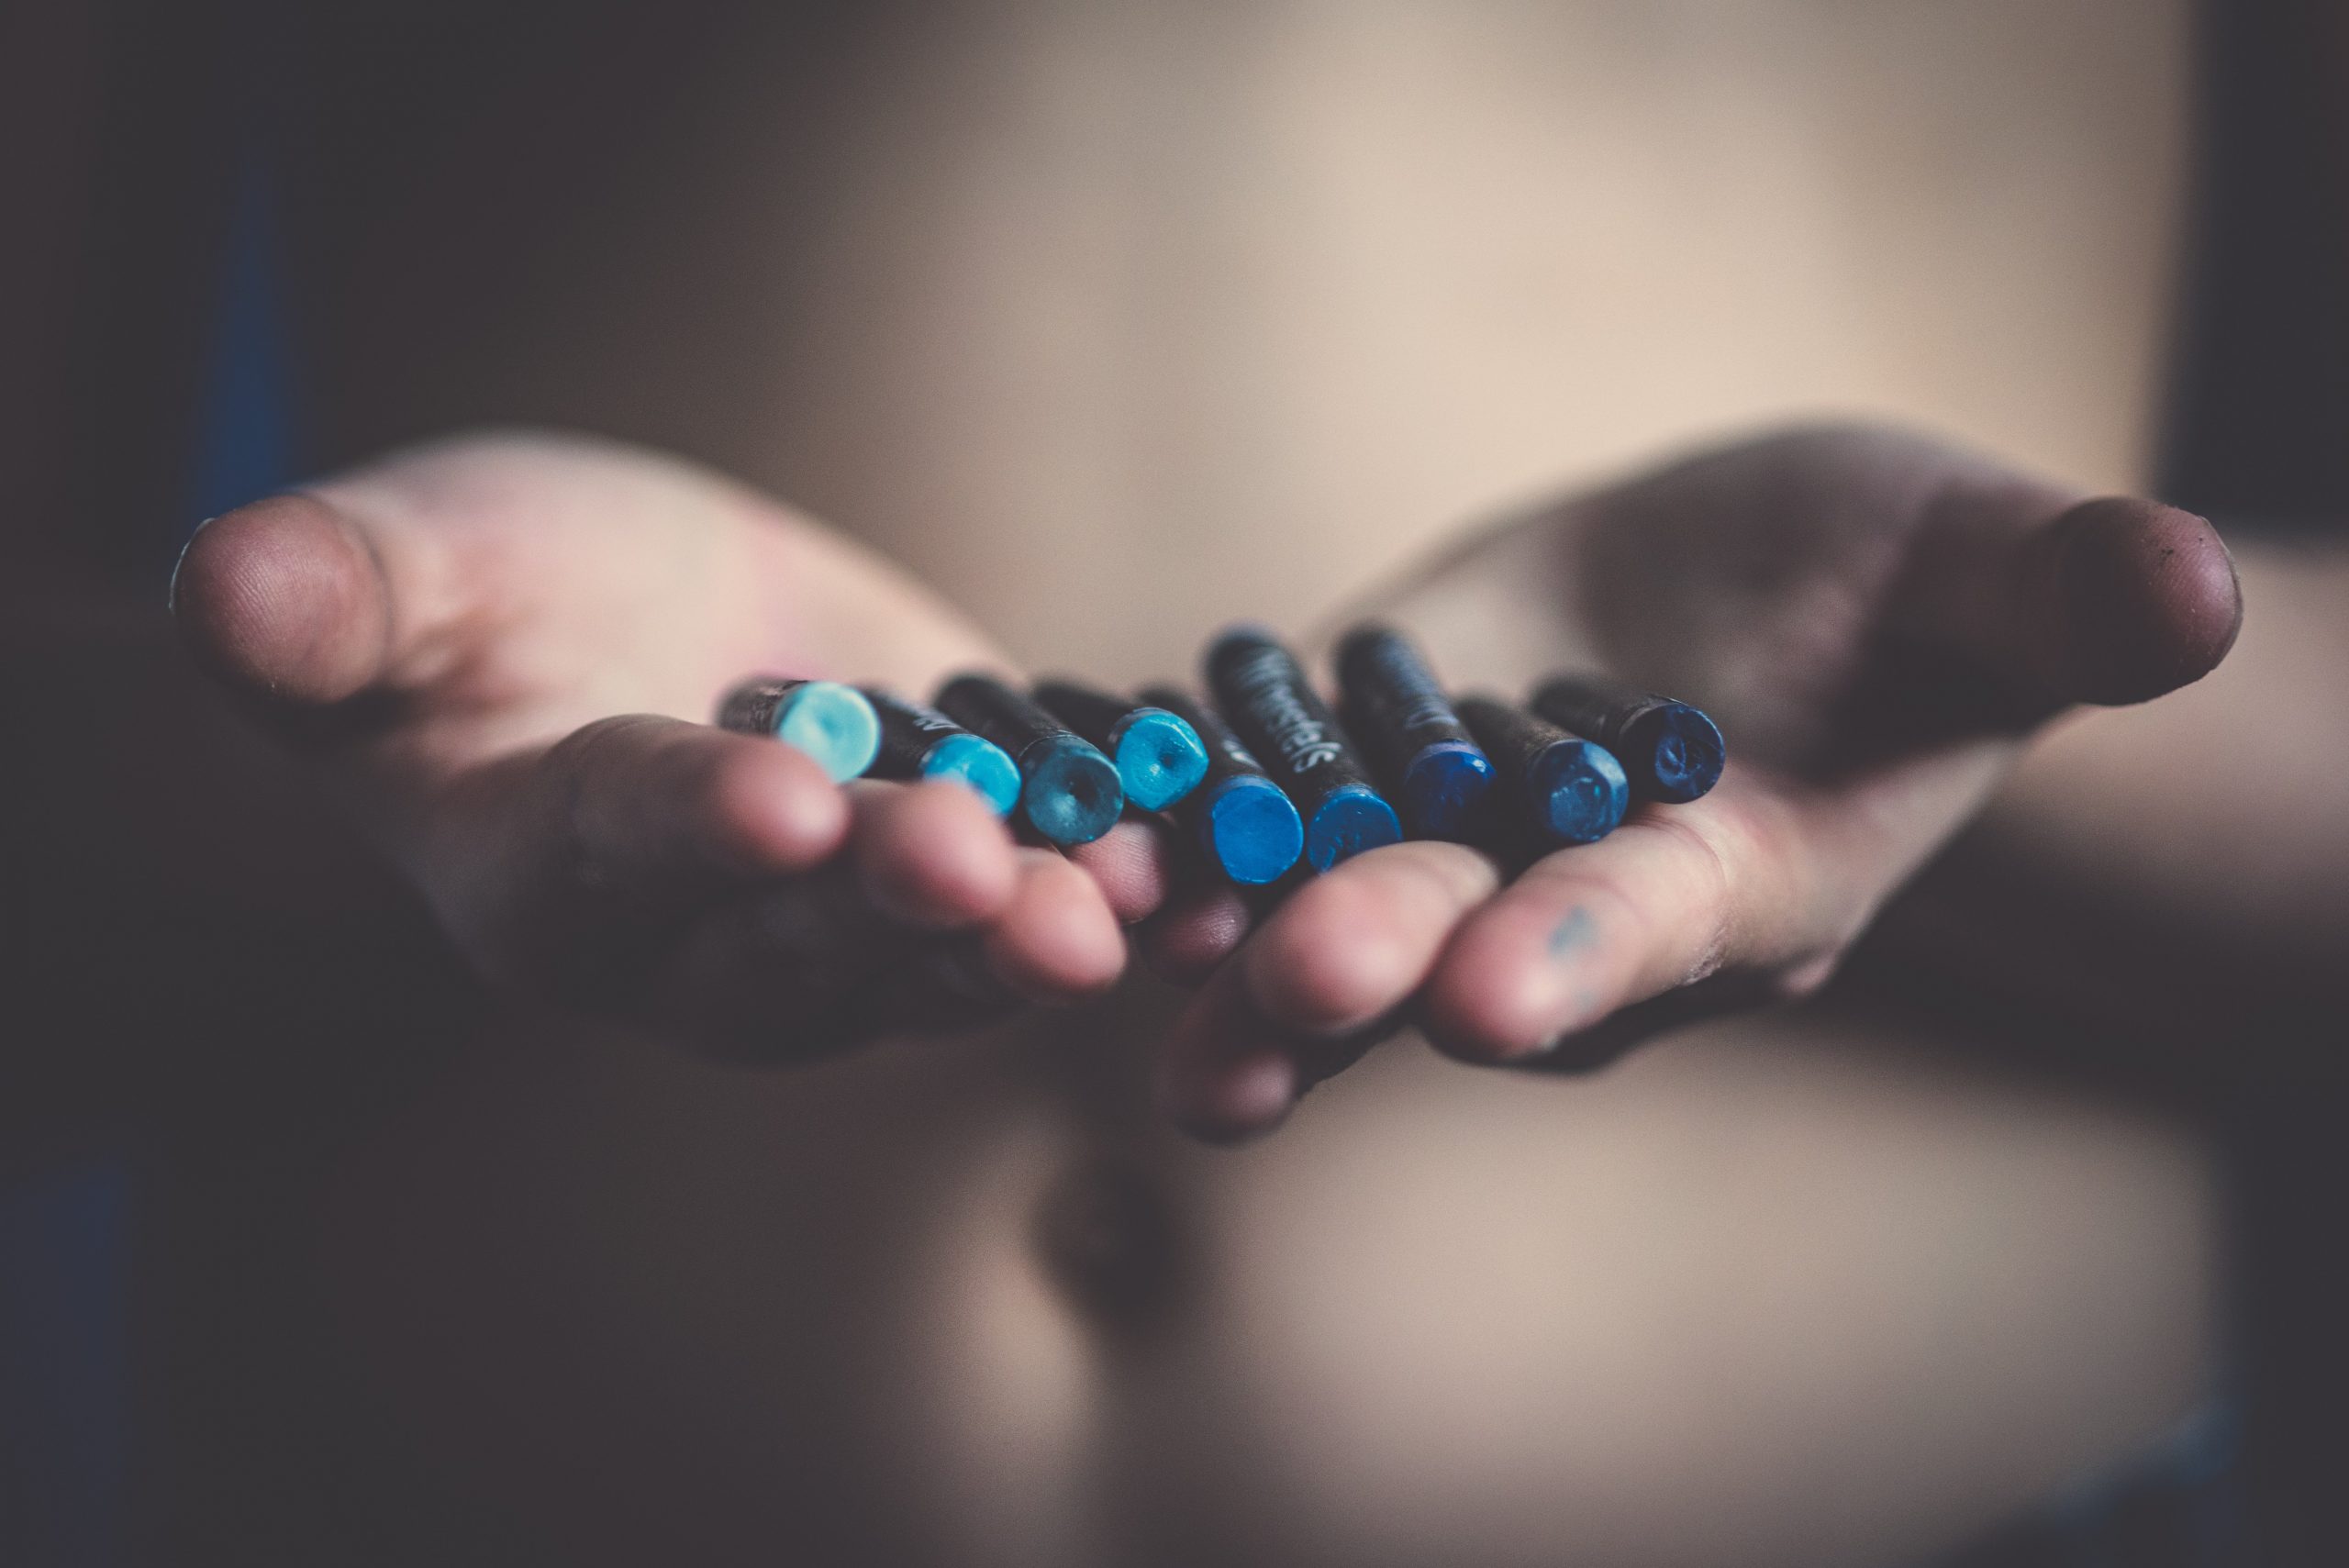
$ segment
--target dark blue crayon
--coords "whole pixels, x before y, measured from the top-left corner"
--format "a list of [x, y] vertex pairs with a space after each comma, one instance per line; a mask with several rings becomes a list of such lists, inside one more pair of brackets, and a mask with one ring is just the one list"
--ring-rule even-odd
[[1176, 819], [1196, 836], [1204, 852], [1235, 883], [1255, 886], [1272, 883], [1288, 872], [1303, 852], [1306, 833], [1297, 807], [1258, 761], [1213, 711], [1171, 687], [1147, 687], [1139, 695], [1143, 702], [1182, 717], [1205, 744], [1208, 761], [1204, 780], [1176, 808]]
[[1103, 836], [1117, 821], [1125, 805], [1118, 771], [1102, 753], [1015, 689], [983, 674], [965, 674], [950, 681], [939, 693], [935, 706], [948, 717], [1012, 756], [1023, 781], [1020, 795], [1021, 811], [1032, 827], [1048, 840], [1063, 846], [1085, 843]]
[[831, 682], [764, 677], [742, 683], [725, 695], [718, 706], [718, 724], [728, 730], [774, 737], [813, 758], [835, 783], [858, 776], [873, 762], [878, 748], [881, 725], [870, 703], [856, 689]]
[[1128, 802], [1144, 810], [1160, 811], [1173, 806], [1197, 787], [1209, 765], [1207, 749], [1194, 728], [1183, 717], [1152, 705], [1138, 705], [1069, 681], [1047, 681], [1035, 686], [1033, 696], [1046, 709], [1113, 760]]
[[1630, 804], [1630, 784], [1620, 761], [1597, 742], [1580, 739], [1520, 709], [1487, 696], [1473, 695], [1459, 699], [1457, 710], [1500, 772], [1512, 804], [1524, 823], [1549, 843], [1581, 844], [1598, 841], [1620, 824]]
[[1539, 684], [1530, 705], [1538, 716], [1604, 746], [1621, 762], [1636, 797], [1676, 804], [1698, 800], [1718, 783], [1725, 762], [1725, 741], [1717, 725], [1698, 708], [1598, 676], [1577, 674], [1554, 676]]
[[1401, 840], [1401, 826], [1391, 806], [1380, 795], [1350, 739], [1313, 687], [1294, 655], [1266, 632], [1241, 627], [1225, 632], [1208, 650], [1204, 670], [1218, 708], [1239, 738], [1293, 799], [1305, 823], [1305, 859], [1318, 871], [1326, 871], [1349, 857]]
[[880, 721], [880, 744], [870, 773], [884, 779], [951, 779], [973, 790], [999, 816], [1008, 815], [1020, 797], [1022, 780], [1015, 762], [1002, 750], [935, 710], [877, 687], [863, 688]]
[[1416, 836], [1466, 841], [1477, 836], [1486, 797], [1495, 784], [1495, 767], [1464, 725], [1418, 649], [1393, 628], [1369, 624], [1349, 632], [1338, 647], [1337, 664], [1347, 730], [1362, 743], [1383, 777], [1394, 783], [1405, 819]]

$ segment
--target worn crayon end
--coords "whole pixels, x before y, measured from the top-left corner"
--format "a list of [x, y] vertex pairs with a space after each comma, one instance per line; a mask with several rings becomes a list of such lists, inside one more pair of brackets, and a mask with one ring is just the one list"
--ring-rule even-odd
[[1528, 769], [1526, 780], [1536, 821], [1552, 838], [1571, 844], [1590, 843], [1607, 836], [1620, 822], [1629, 806], [1631, 793], [1626, 772], [1612, 753], [1593, 742], [1568, 739], [1545, 749]]
[[1323, 797], [1305, 829], [1305, 857], [1316, 871], [1325, 872], [1345, 860], [1367, 851], [1402, 840], [1401, 824], [1391, 806], [1371, 789], [1358, 785], [1346, 785]]
[[1065, 734], [1041, 740], [1023, 758], [1025, 780], [1020, 797], [1025, 816], [1037, 831], [1052, 842], [1065, 846], [1089, 842], [1103, 836], [1119, 819], [1125, 802], [1118, 771], [1098, 750], [1074, 736]]
[[951, 735], [932, 748], [921, 767], [925, 778], [949, 778], [963, 784], [978, 795], [997, 816], [1007, 816], [1019, 801], [1022, 784], [1016, 763], [1002, 749], [972, 733]]
[[827, 681], [809, 681], [790, 694], [775, 714], [774, 735], [814, 759], [835, 783], [860, 776], [872, 763], [879, 747], [880, 726], [874, 709], [862, 694], [848, 686]]
[[1403, 813], [1419, 837], [1464, 840], [1472, 836], [1481, 818], [1484, 805], [1495, 781], [1495, 769], [1486, 755], [1475, 745], [1459, 741], [1445, 741], [1428, 746], [1411, 760], [1402, 774], [1400, 793]]
[[1203, 847], [1232, 883], [1259, 886], [1277, 880], [1296, 863], [1304, 850], [1304, 827], [1296, 806], [1277, 785], [1260, 776], [1241, 775], [1229, 778], [1217, 786], [1198, 821]]
[[1701, 797], [1717, 784], [1725, 764], [1725, 743], [1720, 729], [1702, 710], [1674, 701], [1660, 706], [1633, 721], [1623, 733], [1621, 749], [1627, 761], [1636, 760], [1645, 792], [1666, 803], [1687, 803]]
[[1137, 709], [1124, 720], [1115, 739], [1114, 760], [1126, 798], [1142, 810], [1163, 810], [1180, 801], [1199, 784], [1208, 771], [1208, 758], [1204, 744], [1191, 726], [1176, 715], [1152, 706]]

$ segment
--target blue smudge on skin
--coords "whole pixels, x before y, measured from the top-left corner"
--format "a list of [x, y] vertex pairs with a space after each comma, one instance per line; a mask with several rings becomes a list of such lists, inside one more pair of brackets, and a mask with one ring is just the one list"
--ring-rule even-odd
[[1553, 929], [1547, 943], [1549, 953], [1553, 959], [1563, 958], [1595, 942], [1598, 933], [1598, 923], [1584, 906], [1575, 906]]

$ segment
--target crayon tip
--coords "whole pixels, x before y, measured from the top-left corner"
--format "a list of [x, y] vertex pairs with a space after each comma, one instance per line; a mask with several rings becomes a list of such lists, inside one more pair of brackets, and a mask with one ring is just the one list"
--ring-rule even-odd
[[1591, 843], [1602, 838], [1620, 823], [1630, 803], [1630, 789], [1626, 773], [1616, 758], [1604, 748], [1582, 740], [1568, 740], [1546, 748], [1533, 762], [1526, 776], [1537, 821], [1552, 837], [1571, 844]]
[[1624, 751], [1642, 760], [1649, 790], [1659, 800], [1677, 804], [1696, 800], [1711, 789], [1720, 777], [1725, 762], [1725, 742], [1716, 724], [1699, 709], [1675, 701], [1642, 716], [1623, 734]]
[[1262, 776], [1241, 775], [1229, 778], [1217, 787], [1199, 823], [1205, 848], [1233, 883], [1259, 886], [1277, 880], [1294, 865], [1303, 851], [1304, 828], [1296, 807], [1278, 786]]
[[1495, 768], [1481, 750], [1464, 741], [1447, 740], [1430, 745], [1414, 757], [1404, 771], [1400, 792], [1404, 810], [1419, 836], [1462, 840], [1469, 837], [1477, 824], [1482, 806], [1495, 780]]
[[925, 778], [951, 778], [974, 791], [998, 817], [1007, 816], [1019, 799], [1021, 779], [1013, 760], [997, 746], [975, 735], [965, 733], [949, 736], [930, 751], [921, 768]]
[[1021, 795], [1025, 815], [1037, 831], [1054, 843], [1065, 846], [1089, 842], [1104, 835], [1118, 820], [1125, 803], [1118, 771], [1096, 748], [1070, 734], [1040, 740], [1030, 751], [1043, 753], [1030, 764]]
[[1209, 762], [1205, 747], [1190, 725], [1173, 713], [1146, 706], [1129, 716], [1115, 737], [1115, 762], [1126, 797], [1141, 809], [1155, 811], [1166, 808], [1187, 795], [1204, 779]]
[[880, 728], [874, 710], [863, 695], [849, 686], [825, 681], [809, 681], [790, 695], [775, 718], [774, 735], [814, 759], [836, 784], [859, 776], [870, 766], [879, 750]]
[[1369, 850], [1401, 841], [1401, 825], [1392, 806], [1375, 793], [1359, 784], [1347, 784], [1326, 795], [1306, 826], [1305, 857], [1317, 871], [1325, 872], [1345, 860]]

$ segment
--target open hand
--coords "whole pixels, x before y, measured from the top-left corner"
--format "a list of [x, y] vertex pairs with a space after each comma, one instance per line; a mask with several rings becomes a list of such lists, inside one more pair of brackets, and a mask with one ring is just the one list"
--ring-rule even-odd
[[1408, 1018], [1447, 1052], [1480, 1063], [1591, 1065], [1660, 1024], [1720, 1006], [1802, 995], [1821, 983], [1886, 898], [1985, 801], [2036, 728], [2070, 704], [2143, 702], [2200, 677], [2227, 653], [2241, 620], [2241, 598], [2226, 550], [2201, 518], [2142, 500], [2089, 498], [1904, 431], [1839, 428], [1798, 431], [1714, 452], [1493, 529], [1368, 610], [1415, 631], [1454, 685], [1487, 685], [1516, 698], [1549, 671], [1593, 666], [1709, 709], [1727, 733], [1731, 761], [1717, 789], [1694, 806], [1639, 808], [1606, 840], [1550, 854], [1508, 881], [1487, 857], [1451, 843], [1409, 842], [1361, 856], [1299, 890], [1217, 971], [1162, 1048], [1162, 1095], [1177, 1118], [1208, 1136], [1241, 1137], [1275, 1124], [1302, 1092]]
[[918, 694], [952, 667], [1002, 662], [982, 636], [919, 586], [829, 532], [699, 470], [617, 446], [545, 436], [499, 436], [424, 447], [212, 520], [192, 540], [174, 581], [173, 609], [193, 653], [315, 762], [378, 846], [417, 887], [479, 970], [535, 998], [656, 1027], [730, 1056], [794, 1060], [897, 1029], [965, 1025], [1028, 998], [1072, 997], [1111, 984], [1125, 961], [1119, 917], [1135, 918], [1159, 897], [1160, 864], [1148, 833], [1124, 826], [1071, 860], [1018, 844], [975, 796], [952, 784], [838, 785], [794, 749], [706, 724], [723, 688], [758, 672], [889, 683]]

